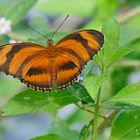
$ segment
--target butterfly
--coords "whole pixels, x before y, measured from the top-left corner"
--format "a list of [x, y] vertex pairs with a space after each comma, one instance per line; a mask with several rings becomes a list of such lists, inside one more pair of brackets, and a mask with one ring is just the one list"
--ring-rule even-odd
[[92, 59], [95, 54], [99, 51], [102, 46], [104, 42], [104, 35], [100, 32], [96, 30], [80, 30], [82, 31], [75, 32], [68, 35], [63, 38], [55, 45], [53, 44], [52, 40], [48, 40], [48, 44], [47, 47], [43, 46], [33, 43], [26, 42], [16, 43], [12, 43], [0, 46], [0, 71], [19, 79], [28, 86], [36, 90], [43, 91], [50, 91], [53, 89], [53, 85], [57, 85], [57, 89], [64, 89], [76, 81], [78, 76], [81, 72], [87, 62]]

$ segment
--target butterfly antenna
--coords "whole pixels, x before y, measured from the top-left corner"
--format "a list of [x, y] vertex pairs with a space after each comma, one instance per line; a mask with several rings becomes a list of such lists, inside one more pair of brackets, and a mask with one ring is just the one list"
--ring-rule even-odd
[[35, 32], [41, 35], [49, 40], [51, 40], [49, 38], [40, 32], [38, 31], [26, 24], [23, 24]]
[[62, 22], [57, 28], [52, 35], [50, 39], [51, 40], [55, 34], [63, 24], [69, 16], [69, 13]]

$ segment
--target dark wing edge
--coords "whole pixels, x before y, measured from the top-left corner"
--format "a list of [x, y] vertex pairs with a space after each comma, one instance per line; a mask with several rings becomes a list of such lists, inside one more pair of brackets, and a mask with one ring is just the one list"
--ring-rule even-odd
[[95, 37], [97, 36], [97, 38], [96, 38], [100, 45], [103, 46], [104, 42], [104, 34], [101, 32], [96, 30], [88, 29], [90, 30], [86, 29], [88, 30], [82, 30], [72, 33], [71, 33], [67, 35], [58, 42], [57, 41], [56, 47], [58, 45], [65, 40], [69, 39], [70, 37], [76, 34], [78, 34], [82, 32], [88, 32]]

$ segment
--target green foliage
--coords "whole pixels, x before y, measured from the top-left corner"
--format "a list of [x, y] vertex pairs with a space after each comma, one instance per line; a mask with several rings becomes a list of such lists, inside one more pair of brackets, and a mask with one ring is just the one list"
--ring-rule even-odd
[[97, 7], [99, 14], [100, 17], [104, 19], [107, 18], [109, 18], [113, 16], [115, 11], [117, 7], [117, 2], [112, 0], [111, 1], [109, 0], [99, 0], [101, 1], [97, 1]]
[[[96, 58], [94, 58], [101, 71], [101, 72], [105, 72], [112, 64], [123, 56], [131, 52], [132, 50], [133, 49], [126, 48], [122, 48], [118, 47], [119, 43], [119, 35], [120, 37], [119, 25], [117, 21], [113, 19], [106, 21], [104, 25], [103, 26], [103, 30], [105, 37], [105, 42], [104, 46], [101, 50], [95, 57]], [[111, 30], [110, 28], [111, 26]]]
[[79, 133], [77, 131], [73, 130], [71, 130], [69, 125], [64, 121], [59, 119], [54, 119], [53, 124], [52, 122], [52, 127], [50, 128], [48, 133], [51, 133], [56, 134], [65, 138], [67, 139], [65, 140], [74, 140], [72, 139], [76, 140], [79, 140]]
[[79, 101], [83, 101], [87, 103], [93, 103], [94, 101], [89, 94], [84, 86], [80, 84], [76, 83], [74, 84], [66, 90], [69, 91], [71, 94], [72, 92], [72, 95], [76, 97]]
[[110, 61], [107, 65], [107, 67], [111, 66], [112, 64], [120, 58], [124, 56], [125, 55], [126, 55], [131, 52], [132, 52], [132, 49], [128, 48], [120, 48], [113, 51], [112, 49], [112, 54], [110, 58]]
[[[46, 11], [52, 14], [52, 13], [59, 14], [68, 15], [66, 14], [75, 15], [79, 15], [84, 17], [88, 17], [91, 13], [91, 12], [94, 7], [94, 2], [91, 0], [86, 1], [84, 0], [76, 0], [78, 1], [73, 0], [69, 1], [61, 0], [57, 1], [59, 0], [53, 0], [49, 1], [45, 2], [47, 1], [45, 1], [41, 3], [38, 3], [38, 8], [44, 11]], [[84, 9], [84, 11], [82, 10], [80, 9]]]
[[10, 9], [8, 10], [6, 14], [6, 18], [11, 20], [12, 22], [12, 24], [16, 24], [17, 23], [22, 19], [23, 19], [23, 18], [28, 12], [31, 8], [37, 1], [38, 0], [31, 0], [27, 2], [27, 0], [19, 0], [17, 1], [13, 4], [12, 4]]
[[90, 74], [85, 77], [83, 83], [84, 81], [84, 85], [88, 92], [94, 101], [102, 84], [105, 78], [104, 76], [102, 77], [94, 74]]
[[[0, 41], [2, 41], [4, 41], [2, 42], [6, 44], [9, 40], [9, 37], [5, 35], [1, 36], [0, 37]], [[0, 43], [1, 45], [1, 42]]]
[[123, 87], [125, 87], [126, 84], [127, 86], [128, 80], [127, 82], [128, 77], [134, 69], [135, 68], [129, 67], [116, 67], [116, 68], [112, 70], [110, 78], [111, 84], [110, 82], [112, 89], [111, 87], [112, 93], [112, 95], [114, 95], [118, 93]]
[[32, 140], [68, 140], [58, 135], [54, 134], [48, 134], [50, 135], [46, 135], [38, 137], [31, 139]]
[[133, 110], [128, 110], [124, 111], [117, 117], [113, 123], [112, 128], [111, 136], [109, 140], [133, 140], [131, 139], [135, 140], [139, 140], [140, 138], [140, 111], [139, 109], [135, 109]]
[[[137, 16], [132, 17], [132, 19], [124, 25], [121, 26], [120, 30], [121, 34], [120, 39], [120, 43], [122, 46], [126, 46], [125, 45], [130, 43], [136, 40], [137, 39], [139, 39], [140, 35], [140, 29], [139, 27], [140, 17], [139, 15], [135, 15]], [[133, 47], [133, 46], [134, 45], [130, 46]]]
[[109, 100], [106, 102], [110, 102], [114, 103], [113, 102], [117, 103], [121, 103], [133, 105], [138, 106], [140, 107], [140, 100], [139, 102], [140, 96], [140, 83], [135, 83], [137, 84], [132, 84], [125, 87], [114, 96]]
[[10, 115], [14, 115], [28, 113], [42, 112], [46, 112], [46, 111], [51, 113], [55, 113], [58, 109], [62, 108], [62, 107], [71, 103], [77, 103], [78, 101], [78, 99], [73, 96], [70, 92], [66, 91], [62, 91], [47, 93], [39, 92], [31, 90], [27, 90], [23, 92], [19, 94], [18, 94], [9, 101], [6, 105], [3, 110], [4, 114], [3, 115], [5, 116]]
[[82, 129], [81, 128], [80, 136], [80, 140], [84, 140], [90, 136], [90, 133], [93, 133], [91, 132], [90, 131], [90, 127], [94, 128], [93, 127], [92, 125], [94, 121], [92, 119], [89, 123], [89, 124], [84, 125]]
[[87, 62], [86, 66], [83, 70], [81, 76], [82, 74], [84, 78], [85, 76], [92, 73], [93, 69], [96, 69], [96, 65], [94, 61], [90, 60], [92, 61]]
[[119, 23], [114, 19], [110, 19], [106, 21], [103, 25], [102, 30], [105, 35], [105, 43], [106, 43], [108, 48], [111, 48], [109, 49], [116, 47], [114, 48], [118, 47], [119, 43], [120, 34], [120, 30]]
[[80, 133], [80, 136], [81, 140], [83, 140], [88, 137], [88, 132], [89, 134], [88, 130], [88, 126], [86, 124], [82, 129]]
[[9, 101], [6, 105], [3, 110], [4, 114], [2, 115], [6, 116], [9, 115], [13, 115], [29, 113], [42, 112], [46, 112], [46, 111], [53, 114], [59, 109], [67, 105], [72, 103], [76, 103], [79, 101], [84, 101], [85, 103], [89, 103], [93, 102], [93, 101], [84, 87], [84, 86], [81, 85], [77, 83], [74, 84], [74, 85], [70, 87], [66, 90], [58, 91], [54, 91], [46, 93], [31, 90], [27, 90], [23, 92], [18, 94]]

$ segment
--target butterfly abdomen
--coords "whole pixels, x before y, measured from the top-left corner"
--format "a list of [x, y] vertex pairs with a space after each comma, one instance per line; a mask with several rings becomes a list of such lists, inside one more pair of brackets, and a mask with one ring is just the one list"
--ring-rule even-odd
[[55, 57], [53, 58], [48, 59], [50, 60], [50, 64], [49, 69], [51, 80], [51, 85], [56, 84], [57, 76], [57, 68], [55, 62]]

